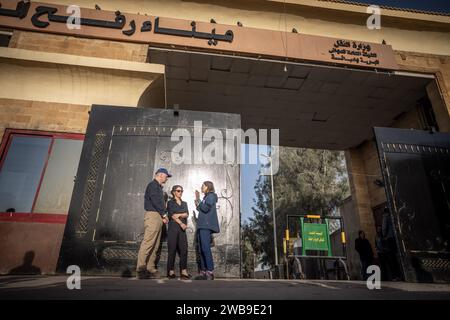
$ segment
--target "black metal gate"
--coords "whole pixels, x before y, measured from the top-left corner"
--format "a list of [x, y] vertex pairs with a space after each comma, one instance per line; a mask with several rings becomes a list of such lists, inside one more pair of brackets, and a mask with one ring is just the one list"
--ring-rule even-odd
[[399, 258], [406, 281], [431, 282], [450, 282], [450, 134], [407, 129], [375, 128], [375, 134], [390, 212], [395, 228], [396, 239], [399, 250]]
[[[194, 150], [194, 121], [202, 121], [203, 130], [215, 128], [220, 131], [225, 139], [227, 129], [240, 129], [240, 116], [233, 114], [189, 111], [178, 111], [159, 109], [93, 106], [91, 112], [71, 203], [59, 260], [59, 270], [64, 272], [67, 265], [79, 265], [84, 273], [132, 275], [136, 267], [137, 253], [143, 234], [143, 199], [146, 186], [152, 179], [157, 168], [166, 167], [173, 175], [164, 189], [169, 193], [171, 185], [181, 184], [185, 191], [183, 198], [188, 204], [190, 211], [188, 232], [189, 252], [189, 272], [196, 272], [197, 262], [195, 243], [195, 220], [191, 214], [194, 209], [194, 190], [199, 190], [204, 179], [214, 181], [219, 200], [217, 205], [221, 231], [214, 239], [213, 253], [215, 260], [217, 276], [240, 277], [240, 265], [239, 166], [237, 162], [218, 164], [174, 164], [172, 160], [172, 149], [179, 141], [172, 141], [171, 136], [174, 130], [181, 129], [192, 138], [192, 155], [200, 150]], [[160, 273], [165, 274], [167, 256], [166, 242], [163, 241], [159, 262]], [[240, 142], [233, 141], [234, 150], [240, 149]], [[208, 144], [199, 137], [201, 148]]]

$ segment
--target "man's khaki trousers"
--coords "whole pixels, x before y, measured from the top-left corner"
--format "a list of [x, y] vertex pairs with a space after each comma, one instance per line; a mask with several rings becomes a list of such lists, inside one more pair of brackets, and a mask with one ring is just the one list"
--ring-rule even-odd
[[144, 237], [141, 243], [138, 255], [137, 267], [137, 271], [141, 271], [146, 269], [150, 272], [156, 272], [156, 268], [155, 263], [157, 252], [160, 244], [163, 222], [161, 216], [158, 212], [151, 211], [147, 211], [144, 215]]

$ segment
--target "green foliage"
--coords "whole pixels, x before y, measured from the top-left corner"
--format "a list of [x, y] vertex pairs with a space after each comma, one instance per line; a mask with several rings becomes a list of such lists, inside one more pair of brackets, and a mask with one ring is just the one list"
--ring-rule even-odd
[[248, 224], [244, 224], [242, 228], [242, 239], [241, 243], [242, 263], [242, 278], [253, 278], [254, 274], [254, 269], [256, 266], [257, 261], [255, 253], [253, 249], [252, 245], [256, 240], [254, 233], [251, 230]]
[[[274, 177], [275, 210], [276, 214], [277, 236], [277, 245], [279, 258], [282, 254], [282, 239], [284, 235], [287, 214], [336, 214], [336, 210], [345, 198], [349, 196], [349, 188], [343, 152], [336, 151], [279, 147], [279, 171]], [[255, 188], [256, 197], [254, 201], [253, 211], [254, 215], [243, 228], [243, 235], [250, 243], [256, 255], [260, 257], [261, 261], [264, 265], [274, 265], [273, 231], [271, 189], [270, 176], [259, 176]]]

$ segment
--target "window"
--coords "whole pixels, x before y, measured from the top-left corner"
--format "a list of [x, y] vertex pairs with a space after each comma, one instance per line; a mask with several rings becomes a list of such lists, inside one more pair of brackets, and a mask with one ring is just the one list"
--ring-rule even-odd
[[6, 157], [0, 172], [0, 211], [15, 212], [31, 212], [37, 189], [38, 189], [49, 151], [52, 139], [47, 137], [12, 135], [11, 140]]
[[0, 163], [0, 212], [20, 214], [29, 213], [58, 214], [66, 214], [69, 208], [74, 182], [82, 147], [84, 135], [51, 133], [35, 131], [7, 130], [3, 139]]
[[12, 34], [12, 31], [2, 29], [1, 27], [0, 29], [0, 47], [8, 47], [9, 45]]

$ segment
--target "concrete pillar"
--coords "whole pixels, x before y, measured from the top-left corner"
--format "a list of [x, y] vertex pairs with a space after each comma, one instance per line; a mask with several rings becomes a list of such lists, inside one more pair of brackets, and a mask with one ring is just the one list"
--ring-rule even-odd
[[[374, 242], [376, 232], [375, 227], [375, 222], [373, 217], [372, 208], [369, 191], [366, 178], [366, 171], [362, 152], [360, 147], [348, 149], [345, 153], [346, 162], [349, 176], [350, 187], [354, 208], [354, 214], [359, 223], [347, 223], [347, 229], [349, 233], [349, 238], [353, 239], [353, 243], [348, 242], [348, 246], [354, 246], [354, 241], [358, 235], [358, 230], [363, 230], [365, 233], [367, 238], [375, 249]], [[353, 230], [350, 230], [350, 225]]]
[[436, 119], [438, 125], [441, 132], [450, 132], [450, 120], [449, 113], [448, 109], [445, 104], [442, 96], [436, 82], [431, 82], [426, 88], [427, 94], [432, 106]]

